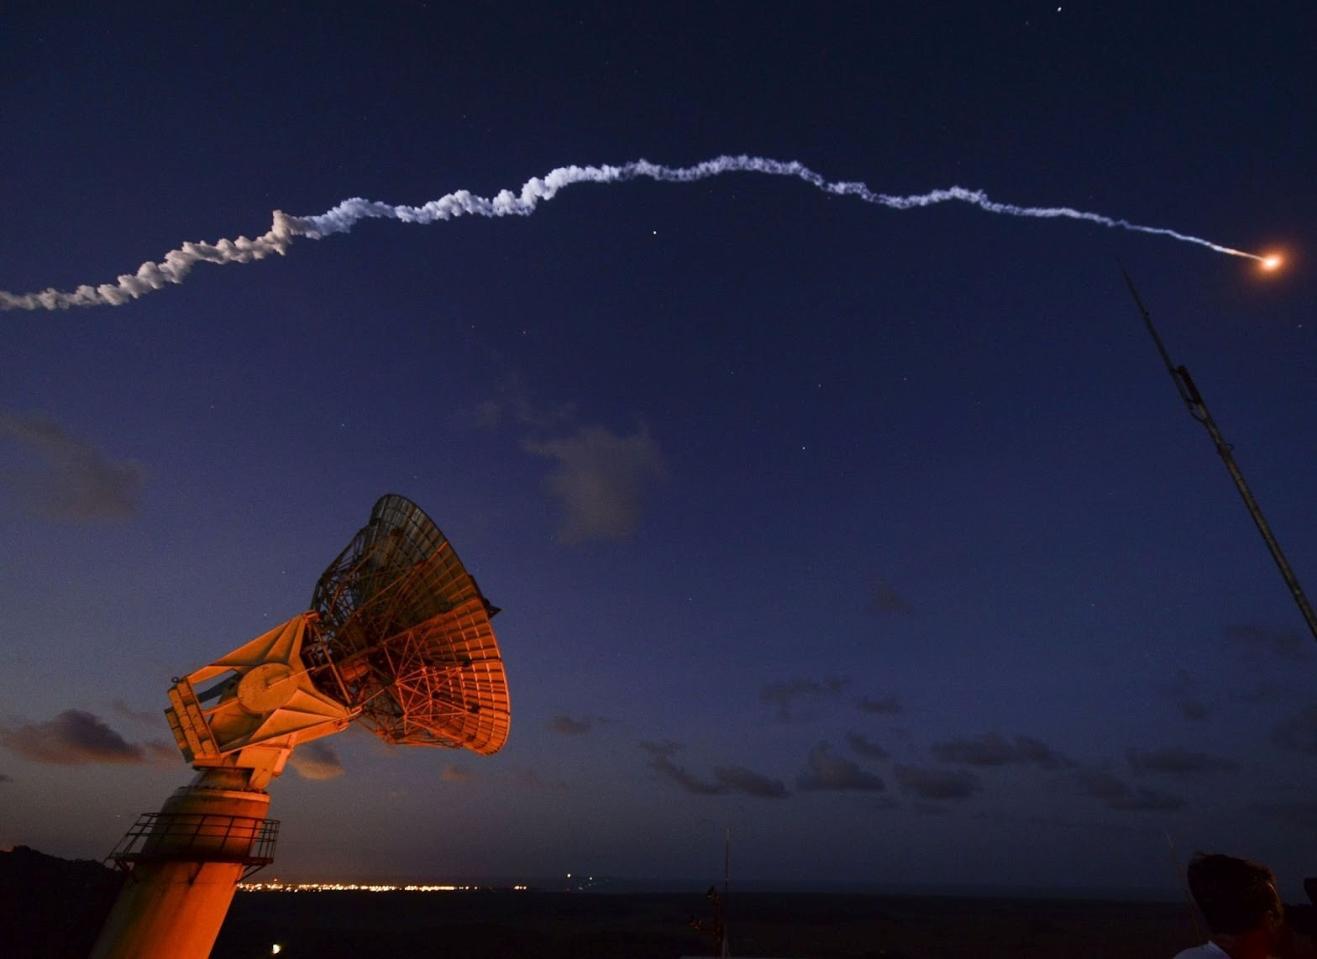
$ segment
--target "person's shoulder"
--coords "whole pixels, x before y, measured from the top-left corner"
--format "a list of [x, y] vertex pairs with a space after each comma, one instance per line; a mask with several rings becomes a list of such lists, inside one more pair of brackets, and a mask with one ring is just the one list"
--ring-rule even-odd
[[1228, 955], [1222, 949], [1213, 943], [1209, 942], [1198, 946], [1186, 949], [1176, 954], [1172, 959], [1219, 959]]

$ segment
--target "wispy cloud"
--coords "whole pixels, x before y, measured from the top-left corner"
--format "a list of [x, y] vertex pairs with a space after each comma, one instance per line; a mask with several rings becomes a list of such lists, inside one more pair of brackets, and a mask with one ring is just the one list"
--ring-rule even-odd
[[871, 759], [888, 759], [888, 752], [879, 744], [870, 740], [859, 732], [847, 732], [846, 739], [851, 749], [860, 756]]
[[1236, 701], [1251, 705], [1271, 705], [1279, 702], [1303, 699], [1303, 694], [1295, 687], [1264, 680], [1249, 688], [1234, 693], [1231, 698]]
[[698, 795], [715, 795], [724, 791], [718, 784], [702, 780], [674, 761], [673, 757], [681, 748], [680, 744], [669, 741], [660, 742], [644, 741], [639, 744], [641, 749], [649, 755], [649, 766], [657, 773], [675, 783], [687, 792]]
[[1026, 736], [1015, 736], [1011, 741], [994, 732], [974, 738], [957, 739], [935, 744], [931, 747], [932, 754], [942, 762], [984, 767], [1011, 765], [1033, 765], [1043, 769], [1052, 770], [1073, 765], [1069, 759], [1038, 739]]
[[713, 781], [702, 779], [674, 761], [674, 756], [682, 748], [680, 744], [671, 741], [657, 742], [644, 741], [639, 746], [649, 757], [649, 765], [653, 770], [691, 794], [708, 796], [737, 793], [758, 798], [784, 798], [788, 793], [783, 783], [740, 766], [731, 765], [715, 767]]
[[1279, 629], [1256, 624], [1236, 624], [1226, 627], [1226, 637], [1241, 648], [1252, 653], [1271, 655], [1290, 661], [1305, 661], [1310, 658], [1312, 642], [1296, 629], [1284, 628]]
[[564, 791], [568, 790], [568, 784], [562, 779], [548, 780], [533, 768], [523, 768], [510, 772], [509, 779], [514, 785], [521, 788], [537, 791]]
[[855, 704], [860, 712], [872, 715], [896, 715], [905, 711], [902, 703], [894, 696], [889, 696], [877, 698], [864, 696]]
[[928, 816], [946, 816], [949, 812], [951, 808], [943, 803], [917, 800], [910, 804], [910, 808], [915, 812], [921, 815]]
[[792, 721], [811, 718], [816, 707], [838, 697], [846, 684], [846, 680], [831, 677], [820, 680], [798, 678], [766, 684], [760, 691], [760, 702], [774, 707], [776, 717], [781, 721]]
[[602, 427], [585, 427], [570, 436], [544, 441], [526, 441], [523, 446], [528, 452], [554, 460], [556, 465], [548, 477], [547, 488], [563, 510], [557, 538], [563, 543], [574, 544], [598, 540], [625, 540], [631, 536], [639, 524], [647, 494], [667, 473], [663, 458], [656, 443], [645, 428], [628, 436], [615, 434]]
[[1183, 778], [1211, 772], [1232, 772], [1238, 770], [1238, 764], [1228, 759], [1177, 747], [1167, 747], [1153, 750], [1140, 750], [1132, 748], [1127, 751], [1127, 761], [1132, 770], [1138, 773], [1158, 773]]
[[800, 789], [810, 791], [883, 791], [886, 787], [881, 778], [865, 770], [849, 759], [833, 755], [828, 743], [820, 743], [812, 748], [807, 758], [807, 769], [797, 778], [797, 785]]
[[1205, 720], [1210, 715], [1210, 709], [1202, 700], [1198, 682], [1186, 669], [1178, 669], [1171, 681], [1158, 684], [1157, 688], [1159, 693], [1174, 704], [1184, 719], [1196, 722]]
[[131, 707], [123, 699], [116, 699], [111, 704], [112, 711], [121, 717], [142, 725], [158, 728], [166, 724], [164, 711], [156, 709], [148, 710], [138, 710]]
[[874, 579], [870, 587], [868, 607], [869, 611], [880, 615], [891, 616], [909, 616], [914, 614], [915, 608], [905, 595], [898, 591], [884, 579]]
[[60, 765], [105, 764], [138, 764], [148, 762], [148, 752], [142, 745], [131, 743], [93, 714], [82, 710], [67, 710], [48, 721], [0, 727], [0, 744], [22, 757], [35, 762]]
[[903, 791], [923, 800], [965, 800], [981, 790], [981, 784], [974, 774], [959, 770], [949, 770], [898, 764], [893, 769], [894, 778]]
[[441, 771], [440, 778], [441, 782], [458, 784], [472, 781], [475, 777], [474, 772], [467, 766], [448, 762]]
[[289, 757], [289, 763], [301, 778], [316, 781], [328, 780], [341, 776], [345, 770], [335, 749], [329, 743], [322, 741], [315, 741], [298, 746]]
[[605, 721], [601, 717], [583, 716], [578, 719], [565, 714], [557, 714], [548, 721], [547, 728], [554, 732], [564, 735], [573, 736], [580, 736], [591, 732], [597, 724]]
[[153, 740], [145, 741], [142, 745], [149, 761], [161, 765], [174, 765], [182, 762], [182, 755], [176, 743], [160, 739]]
[[981, 811], [974, 814], [974, 819], [999, 825], [1006, 823], [1016, 823], [1028, 826], [1054, 829], [1081, 830], [1091, 832], [1097, 830], [1110, 833], [1121, 832], [1131, 834], [1139, 833], [1143, 827], [1134, 824], [1092, 819], [1085, 820], [1053, 815], [1036, 813], [1018, 813], [995, 809], [990, 811]]
[[1270, 740], [1277, 746], [1308, 755], [1317, 756], [1317, 705], [1311, 705], [1299, 712], [1282, 720], [1273, 729]]
[[781, 781], [760, 774], [741, 766], [730, 765], [714, 767], [715, 780], [728, 791], [760, 798], [785, 798], [789, 793]]
[[1250, 808], [1279, 822], [1305, 831], [1310, 830], [1317, 821], [1317, 801], [1300, 801], [1264, 802], [1260, 801], [1252, 804]]
[[1184, 808], [1186, 801], [1176, 796], [1143, 787], [1134, 787], [1103, 769], [1089, 769], [1078, 772], [1076, 778], [1082, 794], [1101, 801], [1110, 809], [1121, 811], [1138, 811], [1171, 812]]
[[495, 394], [482, 402], [469, 414], [471, 421], [479, 428], [494, 429], [509, 423], [538, 430], [561, 428], [575, 417], [575, 404], [569, 402], [555, 405], [541, 405], [533, 399], [521, 376], [515, 372], [502, 376], [495, 388]]
[[57, 520], [79, 522], [126, 519], [136, 515], [146, 472], [142, 466], [130, 460], [115, 460], [93, 445], [70, 435], [54, 420], [40, 414], [23, 414], [0, 410], [0, 439], [14, 442], [29, 456], [30, 462], [22, 469], [0, 473], [0, 479], [18, 495], [33, 512]]

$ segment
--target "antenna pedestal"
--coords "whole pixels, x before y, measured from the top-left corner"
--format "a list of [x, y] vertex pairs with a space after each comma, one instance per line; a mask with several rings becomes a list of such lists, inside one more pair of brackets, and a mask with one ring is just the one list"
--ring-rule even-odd
[[109, 857], [128, 875], [125, 885], [99, 937], [90, 959], [205, 959], [209, 956], [241, 878], [271, 861], [278, 822], [264, 818], [270, 802], [267, 792], [243, 788], [249, 779], [242, 769], [212, 769], [203, 771], [191, 785], [180, 788], [167, 800], [159, 813], [144, 815]]
[[183, 758], [199, 772], [192, 784], [173, 793], [160, 812], [142, 816], [109, 857], [128, 877], [90, 959], [208, 959], [241, 878], [272, 862], [278, 822], [265, 818], [270, 800], [264, 788], [282, 772], [295, 747], [340, 732], [358, 717], [388, 743], [465, 748], [484, 755], [498, 751], [506, 741], [510, 716], [503, 663], [489, 620], [498, 611], [486, 600], [442, 533], [414, 503], [392, 494], [377, 501], [369, 521], [317, 582], [311, 609], [287, 620], [202, 668], [174, 679], [165, 713]]

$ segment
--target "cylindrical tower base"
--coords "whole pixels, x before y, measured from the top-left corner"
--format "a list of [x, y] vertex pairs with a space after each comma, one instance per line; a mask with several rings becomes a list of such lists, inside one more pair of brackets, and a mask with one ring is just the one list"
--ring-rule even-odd
[[145, 817], [136, 831], [130, 833], [113, 857], [129, 876], [92, 952], [91, 959], [207, 959], [244, 872], [253, 865], [268, 861], [269, 850], [261, 847], [273, 838], [266, 817], [270, 797], [263, 791], [230, 787], [240, 782], [231, 770], [207, 770], [194, 783], [175, 791], [159, 813]]

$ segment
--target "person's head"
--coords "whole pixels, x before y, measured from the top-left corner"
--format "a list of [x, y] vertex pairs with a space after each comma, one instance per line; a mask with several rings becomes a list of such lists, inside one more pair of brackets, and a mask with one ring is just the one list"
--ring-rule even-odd
[[1257, 934], [1272, 942], [1279, 936], [1283, 925], [1284, 909], [1277, 890], [1275, 876], [1268, 867], [1259, 863], [1226, 855], [1197, 853], [1189, 863], [1187, 877], [1190, 890], [1212, 933], [1239, 936]]

